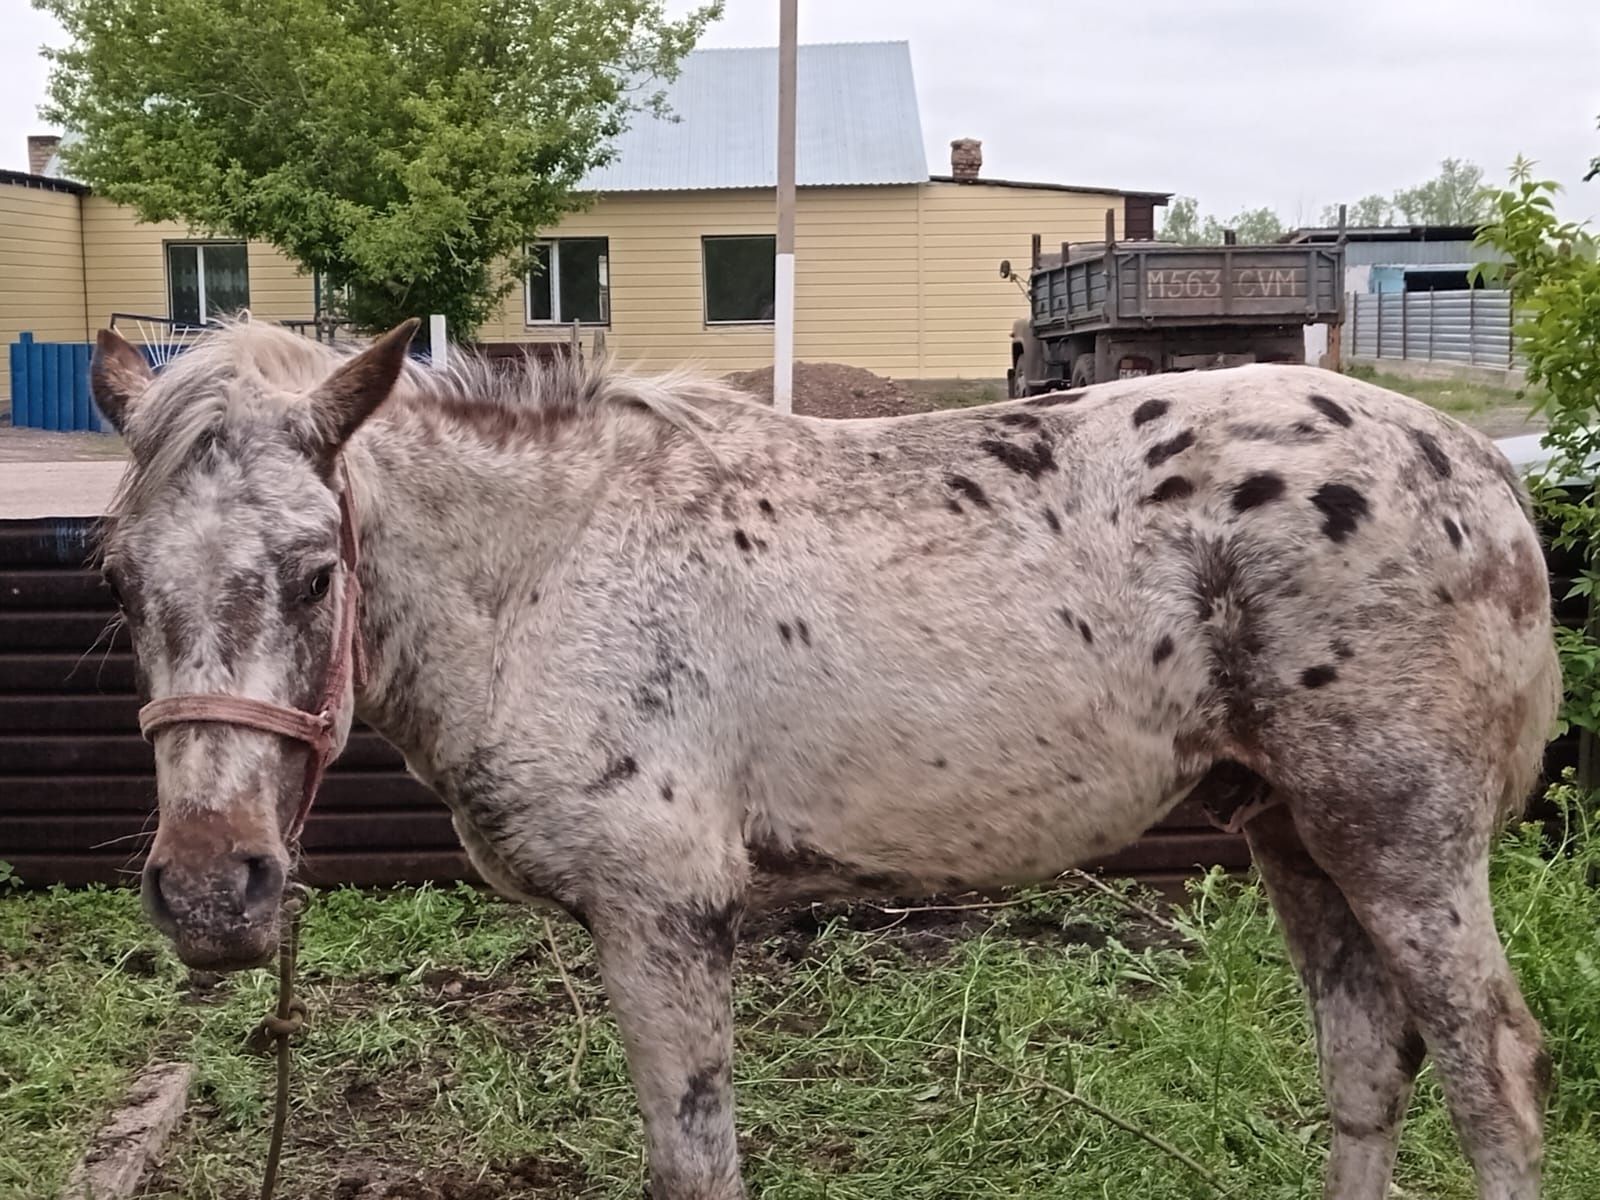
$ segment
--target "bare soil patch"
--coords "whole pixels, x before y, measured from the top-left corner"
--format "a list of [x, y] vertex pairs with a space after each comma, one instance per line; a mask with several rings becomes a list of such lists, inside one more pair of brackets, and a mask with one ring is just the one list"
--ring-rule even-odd
[[[801, 415], [831, 418], [868, 418], [904, 415], [931, 407], [897, 382], [862, 368], [835, 363], [796, 363], [794, 369], [793, 410]], [[726, 383], [770, 404], [773, 396], [773, 372], [770, 367], [756, 370], [732, 373], [724, 377]]]

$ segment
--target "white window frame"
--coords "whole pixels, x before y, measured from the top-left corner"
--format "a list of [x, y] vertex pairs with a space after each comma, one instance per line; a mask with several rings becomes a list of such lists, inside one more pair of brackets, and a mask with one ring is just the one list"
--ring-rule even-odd
[[198, 326], [209, 325], [204, 259], [204, 249], [210, 245], [234, 247], [243, 245], [246, 249], [246, 284], [248, 288], [248, 243], [237, 239], [176, 239], [163, 242], [163, 265], [166, 281], [168, 319], [175, 324], [179, 321], [173, 310], [170, 250], [176, 247], [196, 247], [197, 286], [198, 296]]
[[571, 238], [542, 238], [531, 243], [532, 248], [545, 247], [549, 249], [549, 267], [545, 279], [550, 291], [552, 317], [548, 318], [535, 318], [532, 313], [532, 289], [534, 277], [530, 269], [524, 281], [525, 304], [524, 309], [525, 324], [530, 327], [570, 326], [572, 321], [561, 316], [560, 267], [560, 248], [563, 241], [600, 241], [605, 243], [605, 253], [602, 258], [600, 275], [601, 319], [597, 321], [579, 321], [583, 327], [609, 327], [611, 323], [609, 272], [610, 238], [604, 235], [583, 236], [576, 235]]

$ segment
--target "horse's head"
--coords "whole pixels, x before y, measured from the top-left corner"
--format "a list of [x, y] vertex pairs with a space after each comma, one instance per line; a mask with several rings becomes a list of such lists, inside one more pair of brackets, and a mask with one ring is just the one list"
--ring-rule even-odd
[[[142, 878], [146, 912], [190, 966], [226, 969], [258, 964], [274, 949], [292, 840], [313, 750], [303, 741], [228, 718], [216, 700], [257, 702], [253, 710], [290, 710], [314, 716], [327, 707], [327, 744], [342, 746], [352, 717], [351, 688], [325, 698], [347, 600], [341, 552], [337, 457], [352, 434], [387, 396], [401, 371], [415, 322], [407, 322], [355, 357], [335, 362], [326, 351], [282, 331], [242, 325], [213, 336], [155, 376], [139, 353], [113, 331], [100, 333], [91, 373], [94, 400], [128, 442], [132, 463], [104, 531], [104, 572], [130, 627], [148, 716], [167, 702], [164, 720], [149, 723], [157, 770], [159, 825]], [[202, 716], [186, 716], [180, 697], [197, 698]]]

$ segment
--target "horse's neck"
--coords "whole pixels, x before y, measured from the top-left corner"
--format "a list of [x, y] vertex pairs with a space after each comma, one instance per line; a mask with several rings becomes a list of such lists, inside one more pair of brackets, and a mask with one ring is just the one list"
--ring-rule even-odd
[[468, 441], [420, 436], [417, 425], [377, 423], [359, 434], [345, 454], [357, 510], [363, 592], [361, 628], [371, 657], [368, 686], [358, 698], [358, 713], [400, 747], [414, 766], [450, 753], [440, 742], [453, 718], [482, 714], [497, 630], [516, 618], [518, 607], [534, 603], [541, 579], [554, 567], [604, 482], [604, 452], [559, 460], [542, 447], [532, 444], [515, 455], [492, 453]]

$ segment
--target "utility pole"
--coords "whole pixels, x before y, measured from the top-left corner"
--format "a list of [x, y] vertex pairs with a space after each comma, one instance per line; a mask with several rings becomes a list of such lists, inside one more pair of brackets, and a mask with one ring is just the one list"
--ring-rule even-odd
[[792, 410], [795, 299], [794, 294], [795, 257], [794, 252], [796, 188], [796, 122], [797, 0], [780, 0], [779, 63], [777, 224], [775, 278], [774, 405], [777, 412], [788, 415]]

